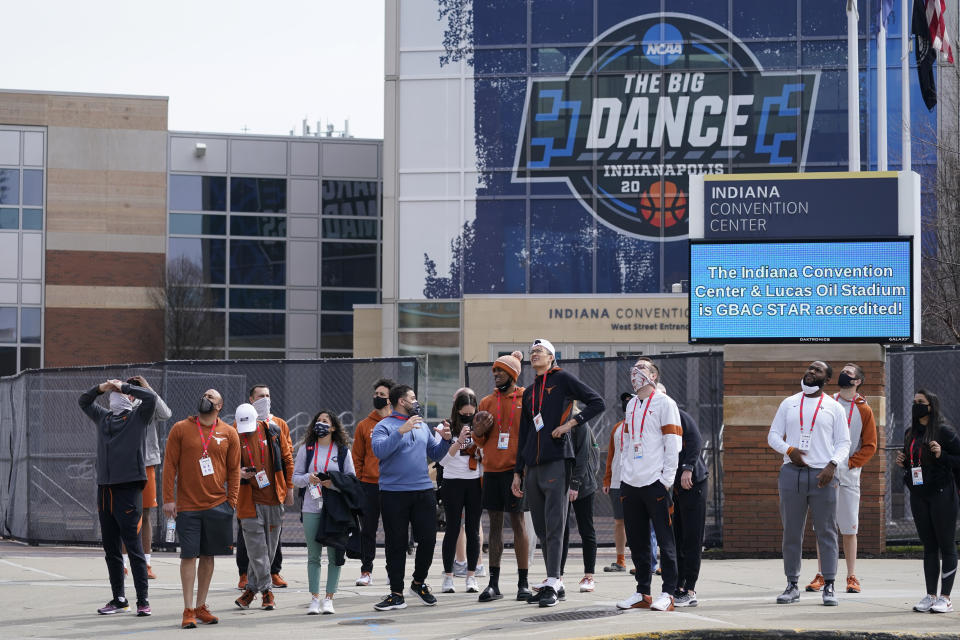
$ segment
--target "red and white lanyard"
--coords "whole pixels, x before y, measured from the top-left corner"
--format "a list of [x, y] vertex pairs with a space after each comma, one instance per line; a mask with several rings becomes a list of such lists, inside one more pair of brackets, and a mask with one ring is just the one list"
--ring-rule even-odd
[[197, 416], [196, 422], [198, 429], [203, 450], [202, 458], [208, 458], [208, 447], [209, 443], [213, 436], [214, 429], [216, 428], [216, 423], [212, 424], [210, 428], [210, 435], [204, 441], [201, 424]]
[[[329, 465], [334, 444], [331, 442], [328, 446], [328, 451], [325, 464], [324, 466], [323, 473], [326, 474]], [[318, 455], [319, 447], [315, 447], [314, 451], [313, 466], [315, 475], [318, 471]]]
[[531, 408], [534, 416], [538, 415], [542, 409], [543, 397], [546, 384], [546, 379], [549, 372], [545, 372], [543, 375], [540, 396], [539, 409], [537, 408], [536, 401], [536, 380], [534, 383], [534, 388], [533, 393], [531, 396]]
[[[504, 394], [497, 389], [498, 407], [498, 412], [497, 416], [498, 422], [498, 432], [502, 433], [503, 431], [502, 427], [504, 423], [501, 402]], [[517, 406], [513, 402], [513, 397], [508, 396], [511, 405], [510, 418], [507, 429], [508, 431], [513, 426], [513, 422]], [[541, 407], [542, 405], [542, 393], [541, 395]]]
[[[852, 415], [854, 407], [856, 403], [860, 396], [857, 393], [851, 402], [850, 409], [848, 415], [848, 429], [851, 427]], [[834, 397], [835, 400], [839, 401], [840, 395], [838, 392]]]
[[[266, 467], [265, 456], [265, 441], [260, 439], [259, 424], [258, 422], [255, 432], [257, 440], [260, 444], [260, 449], [261, 455], [260, 460], [261, 464], [264, 468]], [[250, 465], [256, 467], [256, 465], [249, 447], [248, 442], [249, 434], [244, 434], [244, 439], [243, 446], [246, 450]]]
[[[820, 399], [814, 412], [813, 418], [811, 423], [810, 432], [812, 433], [819, 410], [822, 403], [823, 398], [823, 394], [821, 394]], [[803, 402], [806, 395], [801, 395], [801, 401], [799, 411], [800, 427], [800, 431], [802, 435], [803, 432], [804, 423], [803, 418]]]
[[[640, 437], [641, 441], [644, 428], [645, 420], [647, 414], [652, 403], [652, 399], [657, 390], [653, 390], [645, 401], [647, 403], [642, 415], [640, 433]], [[635, 426], [635, 422], [636, 406], [631, 415], [631, 426], [630, 430], [631, 434], [631, 442], [634, 442]], [[621, 451], [623, 446], [622, 442], [623, 440], [623, 435], [621, 431]]]

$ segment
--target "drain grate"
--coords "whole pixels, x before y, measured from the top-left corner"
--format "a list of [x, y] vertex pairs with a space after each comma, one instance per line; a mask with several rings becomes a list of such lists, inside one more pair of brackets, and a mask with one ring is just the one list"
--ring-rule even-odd
[[572, 611], [522, 618], [520, 622], [528, 622], [532, 623], [543, 622], [557, 622], [583, 620], [609, 617], [619, 615], [624, 612], [618, 609], [591, 609], [589, 610]]
[[358, 618], [356, 619], [350, 619], [338, 622], [338, 625], [347, 626], [381, 625], [396, 622], [392, 619], [386, 618]]

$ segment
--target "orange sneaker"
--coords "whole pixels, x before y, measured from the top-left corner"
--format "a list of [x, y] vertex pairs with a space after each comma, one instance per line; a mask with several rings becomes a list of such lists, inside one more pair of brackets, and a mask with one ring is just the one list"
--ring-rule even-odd
[[240, 574], [237, 589], [242, 591], [245, 590], [247, 583], [247, 573], [242, 573], [244, 574]]
[[155, 573], [153, 571], [151, 565], [147, 565], [147, 575], [148, 579], [156, 579], [157, 577]]
[[235, 604], [242, 609], [248, 609], [256, 596], [256, 592], [248, 589], [245, 589], [241, 596], [235, 600]]
[[858, 580], [855, 575], [851, 575], [847, 577], [846, 588], [846, 593], [861, 593], [861, 586]]
[[197, 627], [197, 622], [194, 609], [186, 608], [183, 610], [183, 614], [181, 628], [184, 629], [191, 629]]
[[201, 623], [206, 624], [218, 624], [219, 619], [211, 613], [206, 603], [194, 609], [196, 619]]
[[267, 590], [267, 591], [262, 592], [262, 601], [261, 608], [264, 610], [274, 610], [275, 606], [275, 600], [272, 591]]
[[808, 592], [818, 592], [822, 589], [825, 584], [825, 580], [823, 576], [819, 573], [817, 573], [812, 581], [804, 588]]
[[279, 573], [271, 573], [272, 584], [273, 588], [284, 588], [288, 587], [288, 583], [284, 579]]

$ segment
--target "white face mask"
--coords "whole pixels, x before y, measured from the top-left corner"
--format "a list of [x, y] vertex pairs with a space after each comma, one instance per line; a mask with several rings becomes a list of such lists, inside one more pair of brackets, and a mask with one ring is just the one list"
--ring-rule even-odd
[[110, 411], [116, 415], [118, 415], [126, 411], [132, 410], [133, 404], [127, 396], [127, 395], [117, 392], [111, 392], [110, 394], [109, 401]]
[[821, 390], [821, 386], [807, 386], [801, 378], [801, 388], [804, 394], [809, 395], [817, 393]]
[[271, 406], [270, 397], [261, 397], [252, 403], [257, 412], [258, 420], [267, 420], [269, 416]]
[[655, 384], [640, 367], [634, 366], [631, 371], [631, 382], [635, 392], [646, 386]]

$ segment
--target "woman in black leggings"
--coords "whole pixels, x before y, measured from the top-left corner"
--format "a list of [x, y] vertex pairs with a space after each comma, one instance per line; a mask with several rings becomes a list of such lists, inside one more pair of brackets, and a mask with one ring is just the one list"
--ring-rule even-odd
[[479, 531], [482, 508], [481, 497], [481, 470], [478, 463], [476, 446], [471, 436], [471, 425], [478, 406], [478, 401], [474, 391], [467, 389], [460, 389], [455, 396], [449, 421], [445, 421], [450, 427], [452, 435], [449, 452], [440, 462], [443, 467], [442, 483], [439, 490], [445, 513], [445, 530], [442, 546], [444, 577], [441, 589], [443, 593], [454, 593], [453, 570], [457, 541], [461, 528], [461, 516], [465, 513], [465, 523], [467, 566], [466, 589], [467, 593], [477, 593], [479, 589], [475, 574], [480, 552]]
[[[948, 613], [953, 611], [950, 595], [956, 574], [958, 560], [955, 534], [958, 511], [958, 497], [953, 471], [960, 466], [960, 438], [952, 428], [944, 423], [939, 408], [939, 397], [921, 388], [916, 392], [912, 409], [912, 426], [905, 434], [903, 450], [897, 454], [896, 463], [905, 469], [904, 481], [910, 489], [910, 504], [918, 535], [924, 547], [924, 570], [927, 595], [914, 606], [914, 610], [920, 612]], [[938, 597], [937, 584], [939, 578], [941, 583]]]

